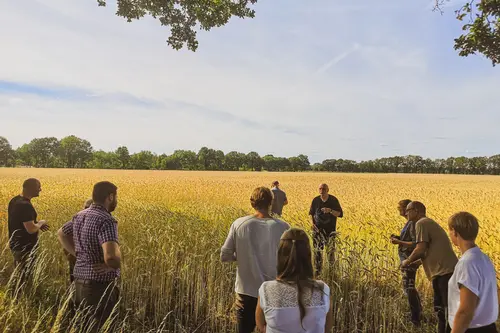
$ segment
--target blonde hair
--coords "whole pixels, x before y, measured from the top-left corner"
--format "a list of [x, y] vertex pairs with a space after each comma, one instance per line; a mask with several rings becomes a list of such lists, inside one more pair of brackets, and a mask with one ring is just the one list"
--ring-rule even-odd
[[252, 207], [256, 210], [262, 210], [269, 209], [272, 203], [273, 197], [273, 195], [270, 189], [266, 187], [259, 187], [255, 189], [254, 190], [250, 199]]
[[464, 240], [473, 241], [475, 240], [478, 234], [479, 230], [479, 225], [478, 221], [476, 217], [470, 213], [466, 212], [459, 212], [452, 215], [449, 219], [448, 224], [449, 228], [457, 232]]

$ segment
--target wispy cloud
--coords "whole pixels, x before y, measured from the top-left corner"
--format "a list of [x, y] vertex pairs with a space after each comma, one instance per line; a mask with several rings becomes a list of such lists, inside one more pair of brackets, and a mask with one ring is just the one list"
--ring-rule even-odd
[[460, 33], [460, 24], [450, 15], [441, 16], [429, 10], [422, 10], [422, 3], [360, 0], [354, 4], [312, 0], [305, 3], [298, 0], [280, 0], [259, 2], [255, 20], [231, 20], [227, 27], [200, 33], [200, 49], [195, 53], [171, 50], [165, 43], [167, 31], [149, 18], [129, 24], [115, 15], [113, 5], [101, 9], [92, 1], [68, 3], [64, 0], [46, 0], [42, 2], [0, 1], [0, 38], [2, 42], [2, 70], [0, 74], [0, 132], [16, 145], [30, 139], [16, 129], [22, 124], [32, 136], [77, 134], [89, 139], [97, 148], [111, 149], [124, 143], [133, 150], [148, 149], [162, 152], [177, 148], [196, 149], [204, 145], [228, 151], [233, 150], [267, 152], [288, 156], [305, 152], [313, 162], [328, 157], [359, 159], [373, 158], [397, 151], [401, 154], [416, 153], [428, 156], [445, 156], [464, 151], [464, 147], [482, 154], [495, 154], [500, 137], [495, 125], [500, 119], [498, 114], [500, 73], [480, 57], [459, 58], [453, 49], [453, 37]]
[[360, 44], [354, 44], [352, 47], [338, 55], [334, 57], [329, 61], [322, 65], [315, 73], [315, 75], [318, 75], [323, 73], [330, 69], [332, 67], [336, 65], [351, 54], [360, 48]]

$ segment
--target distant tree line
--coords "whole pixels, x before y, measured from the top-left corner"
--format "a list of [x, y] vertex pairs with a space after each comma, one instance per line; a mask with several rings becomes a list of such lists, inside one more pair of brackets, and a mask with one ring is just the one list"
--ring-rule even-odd
[[113, 169], [158, 170], [212, 170], [235, 171], [311, 171], [381, 173], [430, 173], [453, 174], [481, 174], [500, 175], [500, 154], [489, 157], [450, 157], [446, 159], [432, 159], [414, 155], [404, 156], [397, 156], [359, 162], [345, 159], [327, 159], [320, 163], [310, 164], [308, 156], [300, 154], [294, 157], [278, 157], [271, 155], [260, 156], [257, 152], [244, 153], [233, 151], [226, 154], [222, 151], [204, 147], [197, 152], [186, 150], [176, 150], [171, 155], [163, 154], [158, 155], [149, 151], [143, 151], [131, 154], [126, 146], [118, 147], [115, 151], [109, 152], [100, 150], [95, 151], [89, 141], [73, 136], [69, 136], [60, 140], [54, 137], [36, 138], [14, 150], [6, 138], [0, 136], [0, 167], [74, 168]]

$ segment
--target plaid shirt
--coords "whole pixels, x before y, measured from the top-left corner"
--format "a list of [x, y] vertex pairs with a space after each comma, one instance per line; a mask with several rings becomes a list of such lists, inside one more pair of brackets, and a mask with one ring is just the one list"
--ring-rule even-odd
[[102, 246], [105, 242], [113, 241], [118, 243], [118, 237], [117, 222], [103, 206], [97, 204], [93, 204], [87, 209], [80, 212], [62, 227], [62, 230], [65, 235], [72, 236], [74, 240], [76, 253], [76, 263], [74, 271], [74, 275], [75, 279], [99, 281], [104, 282], [112, 281], [119, 276], [120, 272], [119, 270], [102, 274], [96, 273], [93, 269], [93, 264], [104, 263], [104, 256]]

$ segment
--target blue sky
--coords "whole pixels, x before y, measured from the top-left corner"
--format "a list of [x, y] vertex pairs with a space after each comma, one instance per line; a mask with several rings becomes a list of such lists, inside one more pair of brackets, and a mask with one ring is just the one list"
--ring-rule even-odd
[[199, 33], [200, 48], [194, 53], [186, 50], [174, 51], [167, 46], [168, 30], [152, 19], [128, 23], [115, 15], [112, 0], [107, 8], [98, 7], [95, 0], [18, 0], [0, 2], [0, 39], [2, 43], [0, 55], [0, 134], [17, 146], [35, 137], [77, 135], [90, 141], [96, 149], [112, 150], [124, 144], [133, 152], [146, 149], [159, 153], [170, 153], [175, 149], [198, 149], [205, 145], [228, 152], [232, 150], [289, 156], [305, 153], [315, 162], [327, 158], [347, 158], [359, 160], [394, 155], [418, 154], [431, 157], [491, 155], [499, 153], [500, 93], [500, 69], [479, 55], [461, 59], [453, 49], [453, 39], [461, 33], [460, 23], [454, 19], [453, 11], [460, 5], [459, 1], [448, 2], [443, 15], [432, 11], [432, 1], [413, 1], [261, 0], [255, 7], [258, 16], [252, 20], [233, 19], [227, 26]]

